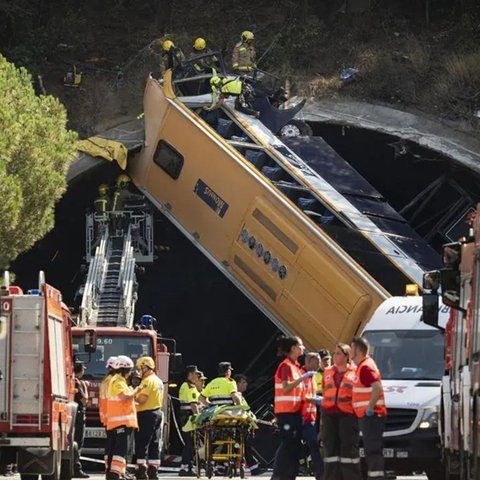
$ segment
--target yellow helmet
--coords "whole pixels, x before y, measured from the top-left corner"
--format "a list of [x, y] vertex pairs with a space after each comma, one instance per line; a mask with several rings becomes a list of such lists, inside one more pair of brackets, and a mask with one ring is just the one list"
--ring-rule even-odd
[[204, 50], [206, 47], [206, 40], [203, 38], [199, 37], [195, 39], [193, 47], [196, 50]]
[[218, 75], [213, 75], [210, 80], [210, 85], [213, 87], [217, 87], [221, 84], [222, 80]]
[[153, 370], [155, 369], [155, 365], [154, 361], [151, 357], [147, 356], [142, 356], [137, 359], [136, 364], [137, 369], [139, 369], [143, 367], [145, 367], [149, 368]]
[[162, 47], [165, 52], [168, 52], [171, 48], [175, 46], [172, 40], [167, 40], [163, 42]]
[[241, 35], [241, 39], [244, 41], [253, 41], [255, 37], [253, 32], [249, 31], [243, 31]]
[[122, 174], [118, 176], [116, 182], [117, 187], [128, 184], [130, 182], [130, 178], [126, 175], [124, 174]]
[[99, 194], [103, 195], [107, 194], [109, 190], [109, 186], [106, 184], [101, 184], [98, 186], [98, 190]]

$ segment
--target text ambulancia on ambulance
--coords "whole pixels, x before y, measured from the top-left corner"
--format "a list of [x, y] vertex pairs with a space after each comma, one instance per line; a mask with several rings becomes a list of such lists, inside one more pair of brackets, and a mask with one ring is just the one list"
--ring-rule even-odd
[[[390, 297], [380, 305], [366, 326], [363, 334], [368, 340], [371, 346], [370, 354], [374, 359], [381, 373], [387, 409], [384, 438], [384, 455], [386, 459], [386, 469], [398, 472], [418, 471], [422, 470], [432, 474], [439, 468], [441, 456], [438, 422], [441, 394], [441, 381], [444, 370], [444, 331], [428, 326], [422, 322], [422, 297], [418, 296]], [[439, 325], [445, 327], [449, 313], [449, 307], [439, 305]]]

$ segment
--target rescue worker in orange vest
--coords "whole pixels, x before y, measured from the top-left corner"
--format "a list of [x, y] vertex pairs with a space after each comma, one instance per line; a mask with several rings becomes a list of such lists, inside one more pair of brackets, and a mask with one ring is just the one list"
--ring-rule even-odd
[[157, 479], [157, 474], [160, 463], [160, 446], [162, 433], [163, 415], [162, 409], [164, 389], [163, 382], [155, 373], [155, 362], [150, 356], [142, 356], [137, 359], [136, 366], [142, 378], [139, 386], [140, 392], [135, 396], [136, 403], [137, 417], [139, 428], [135, 433], [135, 445], [136, 467], [135, 475], [137, 479], [142, 480], [150, 479], [151, 480]]
[[320, 452], [318, 437], [318, 433], [316, 425], [317, 417], [317, 405], [320, 406], [322, 398], [316, 395], [317, 386], [315, 376], [320, 367], [320, 357], [318, 353], [314, 352], [310, 352], [305, 355], [305, 359], [304, 372], [313, 372], [314, 376], [305, 379], [303, 384], [304, 394], [301, 411], [303, 420], [303, 439], [307, 446], [311, 457], [315, 473], [315, 479], [320, 480], [323, 473], [323, 464]]
[[301, 448], [302, 430], [303, 424], [301, 410], [304, 388], [303, 382], [316, 374], [312, 371], [303, 373], [297, 360], [304, 352], [304, 346], [302, 340], [297, 337], [289, 337], [281, 336], [278, 342], [278, 354], [284, 358], [277, 368], [274, 378], [275, 395], [274, 400], [274, 409], [280, 434], [281, 442], [276, 452], [274, 462], [272, 480], [293, 480], [298, 473], [299, 459]]
[[[99, 387], [99, 411], [100, 421], [105, 428], [107, 428], [108, 400], [108, 390], [110, 382], [116, 372], [114, 368], [114, 365], [117, 360], [117, 356], [112, 356], [107, 359], [106, 365], [107, 373]], [[109, 473], [109, 463], [112, 456], [113, 436], [111, 431], [106, 430], [106, 442], [104, 458], [105, 462], [105, 472]]]
[[352, 403], [356, 415], [359, 420], [359, 425], [362, 436], [369, 479], [384, 479], [383, 437], [385, 418], [387, 413], [381, 375], [374, 361], [369, 355], [369, 343], [364, 337], [357, 337], [352, 340], [351, 347], [351, 357], [357, 366], [356, 373], [356, 379], [353, 389]]
[[353, 386], [356, 380], [356, 368], [350, 364], [350, 346], [338, 342], [334, 352], [334, 365], [326, 368], [323, 374], [322, 428], [324, 468], [324, 480], [361, 480], [359, 449], [359, 434], [358, 421], [355, 415], [352, 403], [352, 396]]
[[235, 73], [240, 74], [246, 74], [254, 72], [256, 69], [256, 51], [254, 45], [255, 35], [250, 31], [244, 31], [241, 35], [241, 41], [235, 45], [232, 55], [232, 66]]
[[112, 439], [112, 456], [109, 463], [110, 467], [107, 476], [107, 480], [121, 480], [125, 478], [126, 468], [126, 457], [129, 437], [132, 431], [138, 429], [138, 425], [135, 404], [135, 397], [140, 390], [140, 386], [132, 390], [127, 381], [131, 375], [134, 365], [132, 360], [128, 356], [120, 355], [117, 359], [113, 366], [117, 372], [112, 378], [108, 389], [107, 400], [107, 430], [111, 431]]

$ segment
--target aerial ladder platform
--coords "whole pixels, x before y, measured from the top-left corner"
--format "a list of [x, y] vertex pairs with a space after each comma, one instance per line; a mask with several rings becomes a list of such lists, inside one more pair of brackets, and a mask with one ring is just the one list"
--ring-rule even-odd
[[153, 219], [151, 212], [141, 207], [135, 207], [124, 211], [108, 212], [105, 216], [92, 213], [86, 215], [86, 260], [89, 265], [87, 275], [82, 294], [82, 300], [79, 312], [79, 326], [113, 326], [133, 328], [135, 305], [137, 298], [136, 265], [154, 262]]
[[361, 331], [379, 304], [391, 295], [403, 294], [406, 283], [415, 283], [421, 287], [423, 272], [439, 265], [439, 257], [376, 190], [319, 137], [283, 137], [278, 135], [280, 128], [299, 111], [298, 107], [291, 111], [274, 109], [265, 98], [258, 98], [260, 119], [238, 112], [228, 99], [217, 111], [207, 113], [203, 107], [210, 105], [211, 95], [201, 90], [208, 76], [193, 78], [194, 88], [185, 88], [189, 78], [174, 78], [170, 69], [161, 81], [148, 78], [144, 96], [144, 136], [142, 148], [137, 146], [129, 157], [127, 171], [140, 191], [256, 305], [281, 331], [301, 336], [309, 348], [333, 347], [337, 341], [348, 341]]

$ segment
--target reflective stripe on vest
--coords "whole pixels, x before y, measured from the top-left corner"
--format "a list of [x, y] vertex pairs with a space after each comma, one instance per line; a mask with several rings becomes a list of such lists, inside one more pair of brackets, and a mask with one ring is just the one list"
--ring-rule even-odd
[[229, 396], [215, 395], [209, 396], [209, 400], [212, 405], [234, 405], [233, 399]]
[[282, 379], [280, 377], [280, 371], [283, 365], [287, 365], [291, 368], [292, 374], [290, 382], [299, 378], [302, 374], [300, 368], [297, 364], [287, 358], [281, 362], [277, 368], [274, 379], [275, 383], [274, 413], [294, 413], [300, 411], [303, 394], [303, 382], [287, 392], [283, 387]]
[[[121, 426], [137, 429], [138, 425], [135, 404], [134, 398], [123, 400], [118, 396], [108, 395], [107, 400], [107, 430], [111, 430]], [[118, 374], [112, 378], [111, 382], [117, 381]], [[109, 391], [112, 387], [110, 382]]]
[[331, 366], [326, 368], [323, 375], [324, 382], [322, 408], [326, 410], [334, 408], [335, 406], [342, 412], [348, 414], [354, 414], [354, 409], [352, 403], [353, 387], [356, 380], [355, 368], [350, 368], [345, 371], [338, 388], [335, 383], [335, 374], [337, 370], [335, 366]]
[[[352, 399], [353, 406], [355, 413], [358, 418], [361, 418], [365, 416], [365, 412], [369, 403], [373, 389], [362, 384], [360, 378], [362, 369], [366, 366], [370, 367], [373, 370], [378, 373], [380, 383], [381, 385], [381, 378], [380, 373], [374, 361], [371, 357], [367, 357], [359, 363], [356, 372], [356, 380], [353, 386]], [[387, 412], [384, 395], [383, 386], [382, 387], [381, 392], [376, 404], [374, 407], [374, 414], [381, 416], [386, 416]]]

